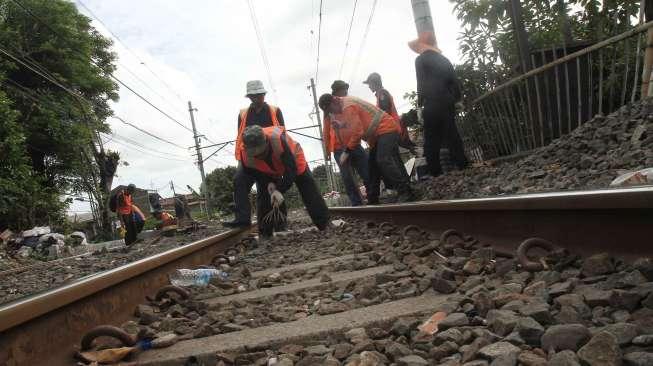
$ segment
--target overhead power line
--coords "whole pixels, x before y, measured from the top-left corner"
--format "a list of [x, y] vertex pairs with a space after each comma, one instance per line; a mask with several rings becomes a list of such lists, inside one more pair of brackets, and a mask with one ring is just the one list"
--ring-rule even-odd
[[[91, 9], [80, 0], [75, 1], [88, 12], [97, 22], [101, 24], [114, 39], [119, 43], [142, 65], [160, 82], [174, 95], [183, 103], [185, 103], [178, 93], [176, 92], [145, 63], [129, 46], [102, 21], [100, 17], [95, 14]], [[126, 66], [122, 64], [123, 68], [131, 74], [136, 79], [167, 103], [173, 106], [175, 105], [169, 101], [133, 72]], [[178, 111], [179, 111], [179, 107], [173, 107]]]
[[248, 4], [250, 13], [250, 17], [252, 21], [260, 51], [264, 66], [266, 70], [267, 75], [269, 84], [275, 98], [277, 98], [276, 90], [272, 76], [270, 63], [268, 58], [260, 28], [254, 7], [251, 0], [248, 0]]
[[154, 138], [158, 140], [169, 144], [184, 150], [187, 150], [184, 147], [175, 143], [160, 137], [129, 122], [118, 116], [113, 115], [113, 118], [118, 120], [123, 123], [137, 130]]
[[[121, 80], [112, 74], [109, 74], [109, 77], [116, 81], [149, 105], [172, 121], [184, 128], [192, 133], [192, 130], [187, 127], [155, 105], [146, 98], [137, 92], [131, 87]], [[38, 22], [47, 28], [53, 33], [62, 39], [67, 39], [64, 37], [39, 17], [33, 13], [30, 9], [25, 6], [18, 0], [10, 0], [15, 3], [22, 9], [26, 12]], [[94, 60], [90, 58], [87, 60], [86, 55], [77, 49], [73, 48], [78, 55], [82, 56], [83, 60], [88, 61], [97, 67], [100, 67]], [[66, 87], [61, 86], [62, 88]]]
[[183, 162], [187, 163], [189, 161], [187, 160], [178, 159], [167, 157], [161, 156], [138, 148], [130, 144], [114, 138], [112, 142], [132, 150], [145, 154], [161, 159], [165, 160]]
[[341, 79], [342, 77], [342, 73], [348, 48], [354, 19], [355, 17], [356, 9], [358, 0], [355, 0], [354, 3], [352, 14], [350, 22], [346, 41], [342, 59], [341, 62], [339, 70], [339, 77], [337, 78]]
[[115, 132], [111, 132], [111, 135], [118, 139], [122, 141], [147, 150], [158, 154], [165, 155], [182, 159], [191, 159], [185, 156], [157, 150], [144, 145], [138, 141], [128, 137], [119, 134]]
[[316, 85], [318, 81], [319, 67], [320, 56], [321, 34], [322, 19], [323, 5], [323, 0], [320, 0], [319, 15], [318, 31], [317, 52], [316, 62], [315, 79], [315, 80]]
[[349, 83], [350, 83], [357, 71], [364, 48], [369, 32], [375, 12], [376, 5], [378, 0], [374, 0], [372, 6], [368, 21], [362, 38], [360, 47], [358, 51], [357, 58], [356, 56], [354, 67], [351, 74], [349, 79]]

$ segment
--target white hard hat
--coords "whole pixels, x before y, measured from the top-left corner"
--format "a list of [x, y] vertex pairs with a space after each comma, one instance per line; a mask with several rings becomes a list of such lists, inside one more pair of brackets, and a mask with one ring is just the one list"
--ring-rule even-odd
[[267, 92], [264, 87], [262, 81], [258, 80], [252, 80], [247, 82], [246, 91], [246, 98], [250, 95], [267, 93]]

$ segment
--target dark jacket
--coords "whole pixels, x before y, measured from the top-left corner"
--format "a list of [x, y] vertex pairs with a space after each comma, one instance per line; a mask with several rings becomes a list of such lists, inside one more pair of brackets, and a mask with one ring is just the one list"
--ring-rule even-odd
[[432, 50], [427, 50], [417, 57], [415, 63], [417, 82], [418, 105], [422, 106], [426, 104], [431, 105], [436, 105], [444, 107], [451, 107], [462, 98], [459, 83], [452, 65], [447, 58], [439, 53]]

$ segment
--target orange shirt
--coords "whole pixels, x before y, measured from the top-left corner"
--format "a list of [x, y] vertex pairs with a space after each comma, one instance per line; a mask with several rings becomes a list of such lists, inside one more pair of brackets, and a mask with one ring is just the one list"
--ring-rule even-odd
[[133, 209], [132, 208], [133, 200], [132, 202], [132, 197], [128, 192], [124, 191], [121, 194], [123, 199], [121, 201], [120, 196], [118, 197], [117, 212], [122, 215], [124, 215], [131, 214]]
[[[372, 104], [358, 98], [357, 97], [333, 97], [342, 100], [343, 105], [343, 109], [342, 113], [326, 117], [323, 129], [323, 136], [330, 139], [324, 142], [328, 148], [336, 148], [338, 143], [343, 147], [351, 150], [355, 148], [359, 145], [361, 140], [365, 140], [371, 147], [375, 146], [378, 136], [389, 133], [400, 133], [401, 129], [399, 123], [391, 116]], [[336, 137], [332, 132], [334, 129], [331, 123], [335, 120], [339, 121], [346, 126], [347, 131], [341, 143], [331, 140]]]

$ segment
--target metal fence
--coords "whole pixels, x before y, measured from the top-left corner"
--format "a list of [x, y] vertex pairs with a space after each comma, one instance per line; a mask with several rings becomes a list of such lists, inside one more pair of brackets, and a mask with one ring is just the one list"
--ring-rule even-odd
[[641, 94], [642, 61], [646, 44], [646, 31], [653, 26], [653, 21], [635, 27], [621, 34], [594, 44], [586, 44], [578, 51], [566, 46], [540, 50], [530, 53], [533, 66], [541, 65], [494, 88], [475, 98], [461, 115], [459, 126], [469, 157], [476, 162], [516, 154], [543, 146], [560, 137], [569, 133], [598, 114], [605, 115], [613, 112], [628, 103], [639, 99]]

